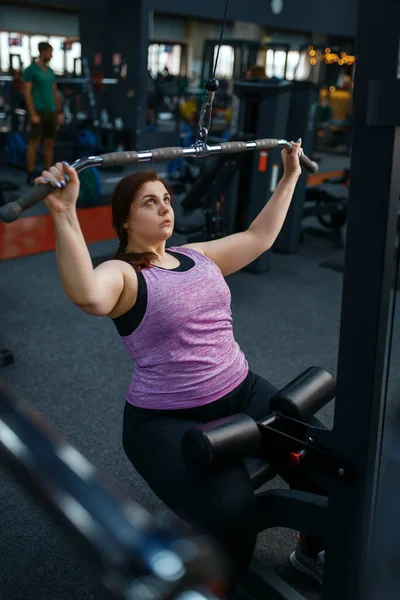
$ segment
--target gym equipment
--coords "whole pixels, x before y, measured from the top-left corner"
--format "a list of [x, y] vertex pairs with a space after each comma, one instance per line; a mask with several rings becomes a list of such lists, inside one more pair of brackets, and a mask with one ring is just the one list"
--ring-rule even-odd
[[[388, 450], [388, 456], [380, 503], [378, 503], [376, 523], [374, 530], [374, 541], [373, 556], [374, 568], [371, 573], [368, 583], [372, 588], [371, 600], [379, 600], [383, 598], [387, 600], [397, 600], [400, 587], [400, 574], [397, 560], [400, 555], [400, 529], [394, 525], [398, 519], [398, 508], [400, 504], [400, 414], [397, 410], [393, 432]], [[392, 556], [394, 560], [387, 559]]]
[[[87, 108], [91, 120], [95, 127], [99, 126], [99, 119], [98, 110], [95, 93], [101, 91], [105, 86], [114, 85], [120, 81], [116, 78], [105, 78], [101, 72], [95, 71], [91, 72], [88, 60], [85, 56], [79, 59], [75, 59], [75, 71], [76, 69], [76, 62], [81, 62], [82, 76], [67, 76], [57, 77], [57, 84], [59, 88], [63, 93], [64, 115], [66, 125], [73, 125], [87, 118], [85, 111]], [[82, 107], [82, 99], [86, 100], [86, 105]]]
[[15, 200], [18, 195], [20, 191], [20, 186], [12, 181], [0, 179], [0, 207], [10, 201]]
[[[231, 234], [243, 229], [242, 224], [237, 222], [236, 208], [238, 179], [242, 170], [246, 171], [249, 165], [249, 154], [236, 153], [225, 156], [208, 157], [204, 159], [202, 168], [191, 188], [183, 197], [178, 197], [175, 206], [175, 223], [174, 232], [188, 236], [188, 242], [194, 242], [205, 241]], [[250, 136], [239, 135], [231, 137], [230, 142], [243, 141], [250, 141]]]
[[[344, 458], [332, 452], [330, 441], [331, 431], [308, 423], [314, 414], [334, 398], [336, 393], [336, 385], [332, 376], [325, 370], [319, 367], [310, 367], [277, 393], [270, 401], [270, 414], [258, 422], [245, 414], [237, 414], [197, 426], [184, 434], [181, 446], [183, 456], [188, 468], [201, 472], [225, 468], [229, 465], [243, 460], [255, 490], [260, 532], [270, 527], [284, 527], [307, 532], [325, 540], [328, 524], [328, 491], [324, 494], [322, 490], [329, 490], [337, 481], [342, 485], [351, 485], [356, 476], [353, 466]], [[254, 558], [243, 582], [246, 590], [260, 598], [280, 598], [300, 600], [300, 596], [286, 583]], [[276, 476], [279, 472], [290, 483], [290, 489], [258, 491], [264, 484]], [[301, 480], [306, 476], [314, 481], [321, 493], [311, 493], [302, 490]]]
[[[180, 42], [171, 43], [171, 41], [158, 39], [152, 39], [148, 47], [149, 68], [148, 72], [147, 117], [147, 131], [179, 131], [181, 120], [181, 104], [185, 96], [188, 83], [187, 76], [187, 44]], [[173, 47], [179, 47], [179, 67], [173, 76], [164, 63], [164, 55], [172, 53]]]
[[[302, 132], [303, 149], [306, 154], [312, 152], [315, 126], [315, 112], [318, 100], [318, 91], [315, 85], [309, 82], [269, 81], [241, 81], [234, 84], [232, 127], [237, 132], [257, 136], [263, 131], [285, 131], [288, 139], [296, 139], [296, 132]], [[246, 228], [260, 211], [274, 191], [280, 178], [281, 168], [280, 156], [278, 150], [271, 150], [257, 159], [253, 156], [246, 168], [241, 171], [236, 195], [237, 201], [238, 227]], [[273, 250], [291, 253], [297, 250], [301, 234], [301, 223], [303, 218], [304, 198], [307, 180], [302, 176], [297, 183], [292, 202], [283, 226], [273, 246]], [[255, 273], [270, 270], [271, 252], [266, 252], [247, 268]]]
[[[257, 136], [259, 132], [268, 130], [274, 134], [278, 131], [287, 131], [287, 122], [290, 103], [290, 92], [292, 84], [286, 81], [241, 81], [234, 84], [234, 95], [232, 113], [232, 129], [239, 133], [251, 134]], [[237, 200], [236, 216], [237, 226], [237, 231], [245, 230], [259, 213], [274, 191], [278, 183], [281, 166], [280, 150], [276, 148], [265, 148], [265, 152], [249, 162], [245, 169], [241, 170], [236, 194]], [[246, 269], [257, 274], [270, 270], [271, 252], [265, 252]]]
[[85, 56], [79, 59], [75, 59], [75, 63], [80, 62], [83, 75], [79, 76], [56, 78], [60, 90], [63, 94], [64, 118], [65, 125], [60, 129], [58, 140], [60, 145], [74, 145], [73, 153], [81, 157], [94, 154], [117, 147], [122, 136], [127, 136], [122, 123], [115, 119], [110, 119], [107, 110], [98, 105], [98, 100], [95, 92], [101, 93], [105, 86], [115, 85], [119, 82], [119, 78], [107, 78], [99, 71], [90, 71], [89, 62]]
[[[350, 486], [333, 486], [330, 494], [328, 511], [329, 531], [329, 549], [325, 560], [323, 600], [348, 600], [371, 599], [369, 584], [372, 576], [378, 586], [378, 593], [373, 595], [373, 600], [397, 598], [398, 594], [398, 581], [391, 568], [380, 574], [374, 559], [375, 541], [372, 534], [377, 516], [377, 498], [384, 499], [389, 504], [398, 497], [398, 472], [390, 477], [388, 486], [382, 487], [382, 479], [386, 472], [388, 428], [393, 424], [385, 417], [398, 402], [398, 388], [395, 383], [396, 367], [391, 355], [398, 298], [392, 291], [394, 274], [399, 272], [391, 258], [396, 247], [399, 198], [398, 164], [399, 160], [399, 109], [398, 50], [400, 15], [400, 4], [385, 0], [378, 5], [362, 1], [358, 6], [356, 47], [357, 61], [354, 88], [354, 116], [351, 165], [351, 183], [349, 199], [338, 359], [337, 392], [332, 440], [333, 451], [343, 453], [354, 464], [358, 474], [357, 482]], [[395, 503], [388, 518], [384, 546], [379, 548], [381, 558], [385, 558], [387, 567], [396, 564], [399, 555], [391, 551], [391, 535], [398, 532], [398, 503]], [[387, 59], [383, 65], [371, 46], [371, 27], [374, 33], [374, 44]]]
[[[343, 169], [342, 175], [332, 178], [325, 179], [321, 185], [307, 187], [306, 201], [310, 201], [315, 202], [316, 206], [315, 212], [304, 211], [304, 217], [315, 215], [320, 223], [327, 228], [334, 229], [340, 229], [346, 224], [347, 218], [347, 208], [349, 192], [350, 178], [350, 173], [349, 169]], [[330, 206], [331, 212], [327, 211]]]
[[[287, 124], [287, 137], [292, 140], [294, 134], [298, 131], [302, 132], [302, 146], [306, 155], [312, 155], [315, 135], [316, 119], [316, 111], [318, 104], [318, 90], [317, 86], [310, 82], [293, 82], [291, 86], [291, 96]], [[297, 251], [301, 235], [302, 221], [305, 215], [304, 205], [307, 183], [307, 177], [300, 177], [295, 190], [293, 197], [286, 219], [274, 245], [273, 249], [280, 252], [293, 253]]]
[[80, 190], [77, 207], [81, 208], [85, 208], [96, 205], [96, 201], [101, 194], [101, 177], [98, 169], [94, 167], [94, 168], [82, 171], [79, 173], [80, 185]]
[[[204, 159], [202, 170], [197, 169], [195, 178], [194, 168], [198, 163], [192, 158], [186, 169], [181, 172], [187, 175], [186, 188], [173, 182], [172, 186], [177, 196], [174, 206], [175, 216], [174, 232], [188, 237], [186, 242], [200, 242], [231, 234], [245, 227], [237, 218], [237, 187], [242, 171], [246, 172], [251, 166], [251, 154], [233, 154], [228, 156], [209, 157]], [[300, 231], [300, 239], [309, 234], [331, 240], [335, 247], [343, 248], [342, 229], [347, 220], [348, 186], [349, 179], [348, 170], [344, 169], [342, 176], [324, 180], [323, 185], [307, 187], [302, 213], [298, 215], [302, 220], [314, 215], [326, 229], [303, 226]], [[230, 141], [246, 141], [250, 136], [233, 136]], [[306, 180], [297, 184], [305, 185]]]
[[32, 407], [19, 402], [4, 389], [0, 387], [0, 460], [35, 499], [39, 500], [41, 504], [84, 553], [84, 557], [91, 565], [103, 586], [113, 598], [120, 600], [174, 599], [183, 600], [192, 597], [202, 600], [216, 600], [215, 594], [224, 594], [229, 578], [224, 559], [206, 536], [191, 533], [164, 517], [152, 517], [142, 506], [118, 493], [112, 491], [112, 483], [58, 433], [49, 422]]
[[348, 169], [344, 169], [342, 175], [338, 177], [326, 179], [321, 185], [307, 187], [304, 204], [303, 219], [314, 215], [318, 220], [320, 224], [324, 226], [325, 230], [309, 226], [302, 229], [302, 236], [309, 234], [326, 239], [330, 239], [335, 247], [344, 249], [344, 244], [342, 231], [347, 222], [349, 194], [350, 173]]
[[99, 74], [96, 74], [94, 82], [92, 81], [92, 77], [90, 72], [89, 65], [88, 61], [86, 57], [82, 57], [81, 61], [82, 65], [83, 74], [85, 78], [85, 85], [88, 97], [92, 118], [95, 125], [99, 124], [98, 123], [97, 107], [93, 88], [93, 84], [95, 82], [96, 88], [102, 87], [102, 83], [100, 80]]
[[[233, 229], [233, 225], [228, 220], [233, 213], [226, 209], [224, 198], [227, 190], [237, 174], [238, 161], [233, 158], [223, 160], [212, 161], [211, 166], [202, 171], [189, 193], [182, 198], [178, 198], [175, 207], [175, 223], [174, 232], [187, 236], [188, 243], [206, 241], [223, 237]], [[190, 212], [186, 211], [187, 206]]]
[[88, 127], [82, 127], [78, 134], [76, 144], [76, 149], [78, 156], [83, 157], [88, 155], [95, 154], [98, 146], [98, 142], [96, 134], [93, 130]]
[[295, 452], [304, 448], [301, 458], [302, 464], [318, 464], [325, 471], [333, 466], [334, 473], [338, 474], [338, 468], [343, 468], [343, 477], [348, 469], [344, 462], [331, 455], [326, 458], [327, 450], [323, 448], [319, 439], [321, 429], [314, 434], [314, 428], [306, 422], [336, 396], [336, 386], [333, 377], [325, 370], [319, 367], [310, 367], [279, 391], [270, 401], [271, 414], [261, 421], [257, 422], [247, 415], [240, 413], [197, 426], [185, 433], [182, 439], [182, 451], [186, 464], [191, 468], [201, 472], [210, 469], [223, 468], [232, 461], [237, 461], [247, 456], [258, 457], [260, 462], [259, 467], [267, 458], [269, 466], [276, 459], [275, 455], [282, 451]]
[[7, 163], [12, 166], [17, 167], [25, 165], [26, 153], [26, 144], [21, 134], [16, 132], [7, 134], [6, 138], [5, 147], [6, 153]]
[[[107, 167], [121, 165], [134, 164], [141, 162], [165, 161], [185, 156], [202, 157], [212, 154], [229, 154], [251, 150], [261, 150], [286, 147], [292, 148], [289, 141], [282, 139], [264, 139], [248, 142], [228, 142], [213, 146], [209, 146], [206, 142], [199, 141], [189, 148], [177, 147], [156, 149], [138, 152], [134, 151], [107, 153], [103, 155], [86, 157], [76, 161], [71, 165], [79, 172], [90, 167]], [[16, 201], [8, 204], [0, 209], [0, 220], [11, 222], [17, 219], [23, 211], [43, 200], [53, 189], [52, 184], [40, 184], [22, 196]], [[307, 156], [303, 155], [299, 158], [301, 163], [309, 172], [317, 172], [318, 164], [312, 162]]]
[[[22, 83], [21, 75], [22, 71], [21, 57], [18, 55], [10, 55], [10, 65], [8, 70], [8, 74], [0, 74], [1, 103], [4, 110], [2, 117], [4, 127], [3, 132], [13, 133], [25, 131], [26, 125], [26, 116], [25, 103], [23, 98], [21, 85]], [[15, 69], [12, 65], [13, 62], [19, 66]]]
[[[81, 59], [74, 59], [77, 60], [81, 60], [84, 72], [84, 76], [79, 76], [71, 77], [65, 76], [57, 77], [57, 83], [79, 84], [83, 84], [87, 85], [89, 79], [91, 80], [91, 84], [97, 88], [95, 89], [102, 89], [104, 85], [114, 85], [118, 83], [118, 78], [105, 78], [104, 75], [98, 72], [92, 72], [91, 74], [88, 67], [86, 70], [84, 62], [88, 63], [84, 57]], [[0, 75], [0, 81], [6, 82], [10, 82], [14, 88], [19, 90], [21, 83], [21, 72], [17, 69], [10, 69], [10, 75]], [[20, 59], [20, 55], [13, 55], [16, 56]]]

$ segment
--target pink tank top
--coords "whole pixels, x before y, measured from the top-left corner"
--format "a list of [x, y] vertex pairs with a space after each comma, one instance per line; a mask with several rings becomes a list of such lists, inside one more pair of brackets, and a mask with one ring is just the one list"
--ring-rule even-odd
[[235, 389], [248, 375], [248, 364], [233, 335], [230, 291], [220, 270], [215, 263], [199, 252], [189, 248], [173, 247], [172, 251], [189, 256], [195, 263], [192, 269], [185, 271], [173, 271], [155, 267], [142, 270], [147, 285], [147, 308], [142, 321], [132, 334], [121, 338], [124, 345], [134, 362], [133, 376], [126, 397], [128, 402], [138, 407], [150, 409], [169, 410], [201, 406], [217, 400]]

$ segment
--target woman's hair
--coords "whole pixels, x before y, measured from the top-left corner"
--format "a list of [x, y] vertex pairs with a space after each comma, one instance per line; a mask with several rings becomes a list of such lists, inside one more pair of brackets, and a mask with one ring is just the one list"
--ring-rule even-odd
[[119, 247], [112, 258], [125, 261], [131, 264], [137, 272], [145, 268], [150, 267], [152, 261], [158, 257], [152, 252], [138, 253], [127, 252], [128, 238], [128, 233], [124, 225], [127, 221], [129, 217], [131, 205], [140, 189], [146, 182], [160, 181], [165, 187], [170, 195], [172, 195], [171, 191], [167, 183], [162, 179], [158, 175], [155, 171], [144, 171], [131, 174], [120, 180], [114, 190], [111, 203], [112, 209], [112, 224], [117, 233], [119, 240]]

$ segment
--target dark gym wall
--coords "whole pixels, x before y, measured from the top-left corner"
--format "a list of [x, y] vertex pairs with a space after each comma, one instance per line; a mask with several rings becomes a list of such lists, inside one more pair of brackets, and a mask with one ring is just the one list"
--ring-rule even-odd
[[60, 18], [60, 9], [55, 9], [51, 7], [40, 7], [29, 5], [14, 4], [10, 3], [5, 4], [0, 2], [0, 30], [11, 31], [15, 31], [19, 33], [32, 33], [48, 35], [57, 35], [75, 37], [79, 37], [80, 33], [79, 20], [76, 12], [63, 10]]
[[[39, 7], [43, 7], [47, 6], [55, 9], [60, 8], [67, 9], [76, 10], [83, 6], [92, 7], [95, 11], [96, 4], [96, 0], [11, 0], [10, 4], [19, 5], [31, 5]], [[0, 0], [0, 5], [4, 1]]]
[[106, 103], [111, 110], [112, 116], [122, 116], [126, 128], [131, 132], [130, 148], [140, 148], [141, 129], [145, 122], [145, 117], [147, 97], [147, 63], [149, 36], [149, 11], [143, 8], [143, 2], [138, 1], [114, 0], [106, 1], [102, 0], [96, 4], [95, 10], [90, 7], [83, 7], [79, 10], [82, 52], [91, 62], [95, 53], [100, 53], [103, 57], [102, 71], [106, 77], [115, 77], [112, 66], [112, 55], [119, 54], [122, 58], [122, 62], [128, 62], [127, 77], [119, 81], [118, 85], [107, 89], [105, 99]]
[[[357, 0], [339, 0], [329, 3], [318, 0], [283, 0], [283, 9], [279, 15], [274, 14], [271, 8], [271, 0], [231, 0], [228, 16], [229, 20], [238, 21], [243, 21], [285, 29], [301, 30], [333, 35], [354, 37], [356, 29]], [[163, 0], [142, 0], [149, 10], [154, 10], [186, 15], [201, 18], [222, 20], [225, 8], [225, 0], [201, 0], [168, 0], [168, 4]]]
[[[278, 15], [274, 14], [271, 8], [271, 0], [231, 0], [229, 15], [229, 20], [245, 21], [278, 28], [308, 31], [341, 36], [355, 37], [356, 23], [356, 15], [358, 0], [337, 0], [333, 3], [329, 3], [318, 0], [282, 0], [283, 4], [282, 12]], [[127, 0], [126, 5], [129, 10], [131, 4], [143, 3], [143, 9], [185, 15], [207, 19], [221, 20], [223, 16], [225, 7], [225, 0], [167, 0]], [[107, 0], [33, 0], [12, 0], [12, 4], [49, 6], [76, 9], [83, 7], [91, 8], [94, 13], [98, 6], [107, 4]], [[109, 0], [109, 4], [112, 8], [113, 1]]]

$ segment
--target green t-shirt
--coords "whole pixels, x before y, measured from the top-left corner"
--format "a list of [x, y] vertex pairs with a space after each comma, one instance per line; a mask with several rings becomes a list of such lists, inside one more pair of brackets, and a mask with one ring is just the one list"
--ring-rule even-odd
[[32, 94], [34, 106], [37, 111], [45, 111], [52, 112], [56, 111], [55, 98], [54, 100], [53, 85], [56, 81], [56, 80], [53, 70], [48, 66], [45, 72], [35, 61], [24, 71], [23, 76], [24, 82], [32, 82]]

